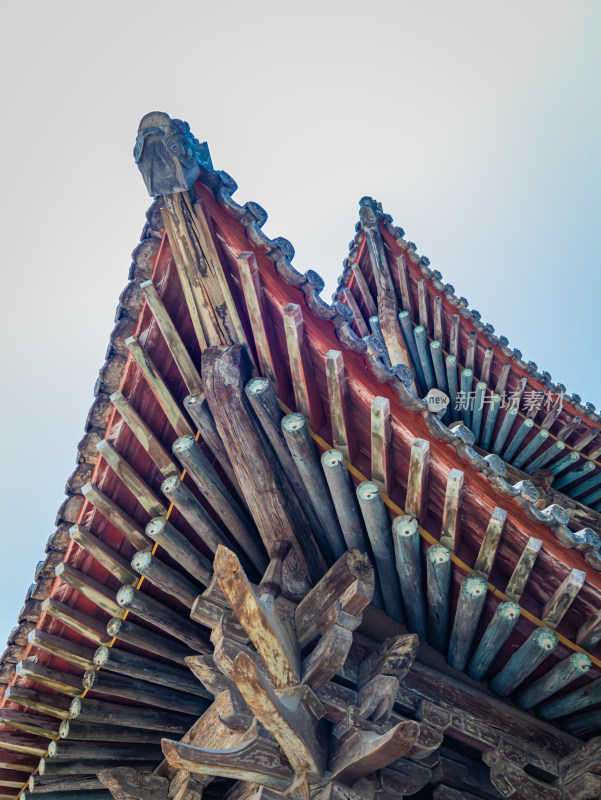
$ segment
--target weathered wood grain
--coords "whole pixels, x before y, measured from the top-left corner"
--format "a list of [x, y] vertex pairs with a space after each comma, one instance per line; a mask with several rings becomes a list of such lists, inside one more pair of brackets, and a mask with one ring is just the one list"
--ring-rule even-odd
[[432, 361], [437, 388], [448, 395], [449, 389], [447, 378], [445, 360], [441, 345], [441, 343], [437, 340], [430, 341], [430, 356]]
[[158, 517], [150, 521], [146, 528], [146, 534], [152, 541], [156, 542], [181, 566], [191, 575], [203, 585], [208, 586], [211, 580], [212, 572], [211, 562], [180, 533], [172, 524], [162, 517]]
[[460, 387], [462, 398], [460, 412], [460, 416], [465, 426], [471, 429], [472, 417], [472, 402], [473, 370], [468, 367], [461, 370]]
[[331, 561], [335, 560], [345, 551], [346, 547], [338, 521], [334, 506], [320, 462], [318, 453], [310, 435], [306, 420], [302, 414], [296, 413], [287, 415], [281, 420], [281, 427], [286, 442], [316, 513], [325, 535]]
[[362, 301], [368, 310], [368, 316], [377, 315], [377, 309], [375, 303], [364, 276], [359, 265], [355, 263], [351, 267], [356, 287]]
[[513, 601], [518, 602], [524, 590], [542, 546], [542, 540], [537, 539], [530, 537], [525, 546], [516, 565], [505, 590], [505, 594]]
[[257, 649], [273, 679], [275, 686], [282, 687], [298, 684], [300, 680], [300, 654], [297, 643], [290, 635], [275, 606], [265, 606], [255, 595], [234, 553], [226, 548], [220, 547], [215, 555], [214, 570], [219, 584], [238, 620]]
[[248, 636], [229, 607], [214, 603], [208, 598], [200, 594], [194, 602], [190, 615], [193, 620], [212, 630], [222, 626], [224, 632], [227, 637], [246, 645], [250, 640]]
[[402, 622], [404, 619], [399, 582], [395, 567], [395, 560], [390, 521], [379, 490], [376, 484], [369, 481], [360, 483], [356, 490], [366, 529], [374, 557], [385, 611], [395, 621]]
[[534, 778], [524, 772], [524, 762], [516, 763], [503, 756], [497, 749], [485, 754], [484, 759], [490, 768], [490, 777], [493, 784], [507, 800], [561, 800], [561, 790]]
[[149, 455], [164, 477], [179, 474], [176, 466], [159, 440], [119, 390], [111, 395], [110, 399], [113, 404], [142, 447]]
[[[122, 586], [117, 593], [116, 598], [120, 607], [132, 612], [137, 616], [162, 630], [164, 630], [185, 644], [194, 651], [204, 653], [209, 652], [210, 646], [202, 634], [202, 629], [193, 622], [174, 611], [170, 608], [131, 586]], [[96, 664], [96, 657], [100, 651], [96, 652], [95, 660]]]
[[45, 693], [12, 685], [6, 687], [4, 695], [5, 701], [7, 701], [59, 719], [64, 719], [68, 718], [70, 713], [69, 708], [70, 704], [69, 700], [58, 694], [53, 694]]
[[279, 743], [295, 773], [308, 773], [320, 776], [325, 766], [326, 752], [323, 738], [318, 731], [318, 722], [325, 711], [309, 687], [303, 687], [299, 695], [300, 687], [292, 696], [297, 701], [292, 708], [280, 699], [269, 682], [260, 673], [251, 659], [242, 652], [236, 658], [233, 665], [233, 676], [242, 695], [257, 719]]
[[170, 352], [190, 393], [200, 389], [202, 384], [200, 375], [190, 356], [186, 347], [166, 308], [153, 282], [149, 280], [141, 283], [140, 287], [168, 346]]
[[196, 276], [190, 273], [189, 265], [184, 259], [183, 253], [169, 209], [163, 208], [162, 213], [164, 225], [169, 239], [182, 291], [198, 342], [203, 351], [208, 345], [207, 336], [201, 319], [200, 310], [204, 305], [204, 299], [200, 292]]
[[394, 518], [392, 525], [392, 533], [395, 551], [396, 565], [399, 577], [402, 596], [410, 630], [418, 634], [421, 639], [427, 639], [427, 628], [423, 586], [420, 547], [420, 539], [417, 520], [409, 516], [399, 517]]
[[[188, 670], [180, 669], [172, 665], [161, 664], [154, 660], [129, 652], [102, 646], [96, 652], [94, 658], [94, 666], [119, 674], [168, 687], [172, 689], [203, 697], [207, 697], [207, 692], [191, 674]], [[98, 685], [94, 681], [93, 686]]]
[[154, 555], [149, 551], [136, 553], [132, 560], [132, 566], [137, 573], [144, 576], [150, 583], [176, 599], [190, 610], [201, 588], [190, 581], [175, 570], [165, 565]]
[[81, 525], [75, 525], [69, 529], [70, 538], [74, 541], [119, 580], [122, 584], [136, 584], [139, 578], [132, 569], [129, 562], [114, 549], [107, 545], [87, 528]]
[[529, 418], [525, 418], [521, 423], [502, 456], [505, 461], [509, 463], [513, 463], [516, 456], [519, 452], [522, 444], [524, 440], [528, 435], [534, 426], [533, 420]]
[[106, 632], [106, 627], [102, 621], [96, 617], [92, 617], [55, 599], [50, 597], [42, 602], [42, 610], [49, 615], [53, 617], [83, 636], [88, 640], [98, 644], [108, 644], [111, 638]]
[[449, 633], [448, 629], [450, 597], [451, 563], [450, 551], [445, 547], [434, 545], [428, 549], [426, 558], [427, 570], [427, 593], [429, 613], [428, 630], [428, 640], [435, 649], [442, 651], [446, 649]]
[[297, 606], [295, 612], [295, 625], [297, 635], [303, 646], [314, 638], [320, 618], [338, 601], [341, 606], [341, 610], [356, 617], [360, 615], [372, 598], [374, 589], [374, 574], [368, 556], [356, 548], [343, 554]]
[[494, 358], [494, 351], [492, 347], [489, 347], [485, 350], [482, 367], [480, 375], [480, 381], [484, 382], [489, 387], [491, 380], [491, 371]]
[[333, 447], [342, 452], [345, 458], [351, 460], [355, 455], [355, 437], [350, 433], [351, 415], [350, 402], [342, 352], [335, 350], [329, 350], [325, 358], [325, 364], [332, 432]]
[[207, 511], [184, 481], [178, 477], [172, 476], [161, 483], [161, 491], [177, 509], [192, 527], [199, 538], [213, 554], [220, 544], [230, 545], [229, 540], [216, 524]]
[[429, 343], [426, 329], [420, 325], [415, 327], [413, 332], [419, 360], [424, 378], [425, 390], [428, 391], [436, 387], [436, 381], [430, 353]]
[[522, 645], [510, 658], [503, 668], [493, 679], [490, 683], [491, 689], [498, 695], [507, 696], [523, 682], [536, 668], [543, 661], [550, 655], [557, 646], [558, 640], [554, 632], [546, 628], [536, 628]]
[[[314, 648], [303, 660], [301, 666], [301, 681], [317, 692], [341, 670], [345, 662], [353, 642], [352, 630], [345, 626], [334, 624], [327, 628]], [[361, 620], [354, 617], [350, 618], [356, 623], [354, 627], [359, 625]]]
[[162, 732], [142, 729], [136, 729], [131, 727], [82, 722], [71, 720], [62, 720], [59, 733], [61, 740], [90, 742], [97, 741], [116, 743], [153, 744], [160, 744]]
[[242, 287], [256, 347], [261, 372], [270, 382], [279, 396], [286, 396], [288, 384], [284, 377], [280, 362], [281, 356], [273, 328], [273, 324], [267, 308], [259, 270], [254, 253], [245, 250], [237, 258]]
[[166, 384], [158, 369], [148, 354], [139, 343], [137, 336], [132, 336], [127, 339], [125, 343], [139, 368], [151, 391], [175, 432], [180, 436], [193, 435], [193, 431], [184, 413]]
[[511, 370], [511, 363], [504, 363], [501, 368], [495, 389], [495, 393], [502, 395], [506, 389], [507, 383], [508, 378]]
[[518, 416], [518, 407], [511, 405], [506, 409], [500, 426], [492, 446], [491, 451], [494, 454], [500, 455], [511, 430]]
[[33, 734], [36, 737], [48, 739], [54, 739], [58, 734], [60, 723], [56, 718], [40, 714], [2, 708], [0, 711], [0, 724], [11, 729]]
[[457, 397], [459, 390], [459, 386], [457, 368], [457, 359], [455, 355], [448, 355], [445, 360], [445, 365], [449, 398], [450, 398], [449, 412], [452, 420], [457, 421], [461, 419], [460, 409], [458, 408]]
[[361, 339], [369, 335], [369, 330], [354, 295], [351, 290], [347, 288], [343, 288], [343, 295], [347, 304], [353, 313], [354, 321], [358, 335]]
[[403, 311], [398, 313], [398, 317], [406, 347], [411, 357], [411, 362], [414, 373], [415, 387], [417, 393], [423, 394], [427, 391], [426, 386], [426, 382], [415, 338], [411, 316], [408, 311]]
[[576, 639], [576, 643], [585, 649], [590, 650], [601, 638], [601, 610], [595, 614], [591, 615], [580, 627], [577, 632]]
[[433, 336], [444, 348], [444, 336], [445, 330], [442, 306], [442, 297], [439, 295], [435, 295], [432, 302], [433, 310]]
[[15, 665], [15, 671], [18, 676], [28, 679], [35, 683], [52, 689], [64, 694], [75, 696], [81, 694], [81, 681], [79, 677], [75, 675], [58, 671], [37, 663], [30, 658], [27, 658]]
[[103, 785], [107, 787], [115, 800], [167, 800], [168, 796], [169, 784], [167, 778], [155, 775], [149, 775], [133, 767], [124, 766], [111, 769], [102, 769], [98, 771], [98, 778]]
[[105, 461], [135, 497], [143, 508], [152, 516], [158, 516], [166, 513], [166, 509], [163, 503], [142, 478], [108, 441], [102, 439], [97, 445], [97, 450]]
[[480, 442], [480, 446], [485, 450], [490, 450], [492, 438], [502, 399], [500, 394], [493, 393], [490, 397], [488, 408]]
[[260, 572], [266, 568], [267, 561], [261, 547], [256, 542], [257, 537], [245, 512], [225, 486], [205, 455], [202, 449], [193, 437], [181, 437], [174, 442], [172, 450], [183, 465], [207, 501], [216, 512], [237, 544], [247, 555]]
[[48, 748], [48, 755], [50, 759], [60, 761], [82, 760], [84, 759], [99, 762], [105, 762], [109, 760], [138, 761], [159, 761], [161, 756], [161, 748], [155, 745], [129, 743], [127, 746], [103, 742], [93, 742], [56, 740], [51, 742]]
[[0, 731], [0, 748], [7, 751], [42, 757], [46, 752], [46, 743], [45, 739], [39, 737], [6, 731]]
[[375, 737], [372, 732], [352, 728], [332, 744], [328, 769], [334, 779], [343, 783], [353, 784], [366, 775], [382, 768], [401, 757], [411, 750], [419, 734], [419, 724], [412, 721], [398, 723], [387, 732]]
[[28, 636], [28, 643], [40, 649], [44, 650], [57, 656], [62, 660], [75, 665], [85, 670], [93, 667], [93, 659], [94, 649], [74, 642], [64, 637], [60, 637], [46, 632], [36, 628], [31, 631]]
[[[378, 293], [378, 317], [382, 334], [392, 365], [402, 364], [414, 370], [413, 360], [409, 349], [406, 344], [399, 322], [397, 302], [394, 292], [383, 292]], [[416, 392], [415, 383], [411, 384], [412, 391]]]
[[203, 355], [202, 374], [208, 400], [220, 434], [233, 466], [249, 508], [266, 549], [276, 540], [287, 539], [292, 546], [284, 564], [284, 573], [287, 589], [293, 595], [303, 594], [320, 575], [320, 560], [312, 544], [312, 534], [286, 479], [282, 474], [271, 446], [258, 426], [243, 390], [250, 376], [239, 347], [208, 349]]
[[[97, 762], [81, 760], [63, 761], [47, 758], [43, 758], [39, 760], [38, 771], [38, 775], [49, 778], [56, 778], [66, 776], [88, 776], [95, 773], [98, 767]], [[148, 773], [152, 772], [153, 767], [150, 763], [142, 761], [134, 761], [123, 765]], [[111, 768], [120, 764], [123, 762], [113, 762], [109, 761], [106, 766]]]
[[289, 763], [274, 740], [254, 728], [249, 734], [247, 740], [227, 750], [205, 749], [165, 739], [162, 745], [164, 755], [171, 765], [198, 775], [216, 775], [260, 784], [283, 792], [292, 782], [293, 774]]
[[358, 684], [361, 688], [378, 675], [388, 675], [396, 677], [399, 681], [405, 678], [414, 662], [419, 648], [419, 640], [416, 634], [404, 634], [386, 639], [377, 650], [373, 651], [359, 664]]
[[187, 716], [162, 710], [134, 707], [123, 704], [94, 699], [90, 697], [84, 698], [75, 698], [71, 703], [71, 719], [81, 722], [92, 722], [119, 727], [128, 727], [137, 729], [140, 734], [143, 730], [153, 731], [162, 731], [174, 733], [185, 733], [191, 724]]
[[346, 467], [342, 453], [337, 450], [331, 450], [324, 452], [321, 458], [322, 466], [347, 549], [357, 548], [362, 552], [367, 552], [367, 542], [351, 477]]
[[451, 328], [449, 338], [449, 352], [458, 359], [460, 356], [459, 343], [460, 321], [460, 315], [454, 314], [451, 319]]
[[164, 708], [170, 711], [198, 716], [205, 710], [207, 693], [203, 691], [202, 696], [196, 693], [192, 694], [177, 690], [168, 683], [152, 682], [141, 678], [142, 672], [138, 669], [133, 675], [129, 676], [110, 671], [89, 671], [84, 674], [83, 680], [80, 684], [80, 692], [82, 684], [84, 689], [93, 690], [95, 694], [113, 699], [117, 697], [135, 701], [156, 708]]
[[449, 643], [447, 658], [448, 663], [454, 668], [463, 671], [466, 667], [480, 617], [483, 610], [487, 592], [487, 585], [485, 577], [469, 574], [464, 577], [462, 582]]
[[465, 357], [465, 367], [473, 373], [476, 373], [476, 358], [478, 339], [477, 331], [473, 330], [468, 332], [468, 339]]
[[495, 507], [492, 514], [482, 541], [474, 567], [475, 571], [487, 578], [492, 568], [507, 516], [507, 512], [505, 510]]
[[576, 652], [560, 661], [539, 679], [531, 684], [517, 696], [516, 701], [521, 708], [529, 709], [548, 698], [573, 681], [585, 675], [590, 668], [592, 663], [588, 654]]
[[72, 586], [82, 594], [112, 616], [122, 616], [124, 613], [116, 601], [115, 593], [99, 582], [69, 565], [63, 562], [56, 566], [55, 571], [56, 576], [62, 581]]
[[219, 434], [205, 394], [204, 392], [198, 391], [186, 396], [184, 400], [184, 406], [200, 433], [205, 444], [213, 455], [231, 484], [237, 492], [238, 497], [243, 497], [227, 452]]
[[559, 624], [585, 582], [586, 578], [586, 573], [580, 570], [572, 569], [568, 575], [547, 601], [543, 609], [542, 616], [542, 621], [550, 628], [555, 629]]
[[[317, 541], [325, 540], [325, 534], [304, 483], [284, 437], [281, 424], [284, 413], [280, 408], [278, 400], [273, 389], [264, 378], [254, 378], [245, 385], [245, 393], [268, 440], [276, 456], [282, 470], [300, 506], [299, 511], [305, 514], [313, 535], [310, 543], [306, 544], [319, 556]], [[321, 572], [325, 571], [327, 567], [325, 560], [321, 558]]]
[[473, 401], [473, 411], [471, 417], [471, 429], [475, 437], [475, 442], [477, 445], [480, 441], [480, 435], [483, 413], [485, 405], [485, 397], [487, 388], [486, 383], [480, 381], [476, 383], [475, 394]]
[[468, 673], [474, 680], [482, 680], [503, 644], [509, 637], [520, 617], [520, 608], [518, 604], [511, 601], [505, 601], [498, 604], [494, 614], [481, 638], [468, 666]]
[[324, 420], [323, 409], [306, 340], [305, 327], [302, 310], [298, 304], [290, 303], [283, 310], [283, 319], [292, 383], [297, 411], [307, 418], [314, 430], [319, 430]]
[[566, 446], [564, 442], [559, 441], [555, 441], [525, 468], [525, 472], [530, 475], [532, 475], [538, 470], [542, 468], [551, 461], [564, 450]]
[[114, 617], [106, 624], [106, 630], [110, 641], [114, 638], [161, 656], [178, 664], [185, 665], [185, 659], [191, 652], [188, 648], [169, 638], [135, 623], [130, 619], [123, 619]]
[[452, 469], [447, 478], [444, 503], [441, 526], [441, 531], [440, 544], [448, 549], [454, 553], [459, 542], [460, 532], [460, 523], [459, 519], [462, 496], [464, 473], [456, 469]]
[[124, 538], [138, 550], [143, 550], [150, 545], [144, 534], [142, 527], [110, 498], [97, 487], [89, 482], [82, 487], [81, 491], [86, 500], [122, 534]]
[[392, 422], [390, 414], [390, 403], [388, 399], [383, 397], [375, 397], [371, 405], [371, 478], [378, 486], [383, 493], [389, 494], [392, 488], [393, 473], [391, 448], [392, 444]]
[[422, 524], [425, 519], [428, 508], [429, 465], [430, 459], [429, 444], [427, 440], [417, 438], [412, 444], [411, 449], [405, 506], [406, 513], [415, 518]]
[[[211, 278], [215, 283], [210, 285], [210, 293], [211, 299], [218, 316], [224, 318], [223, 324], [231, 338], [222, 340], [222, 344], [226, 344], [230, 341], [241, 343], [250, 356], [250, 351], [238, 310], [228, 284], [227, 275], [216, 245], [216, 241], [212, 228], [209, 211], [204, 201], [194, 202], [193, 208], [192, 223], [209, 270]], [[185, 199], [188, 199], [189, 195], [184, 195]]]

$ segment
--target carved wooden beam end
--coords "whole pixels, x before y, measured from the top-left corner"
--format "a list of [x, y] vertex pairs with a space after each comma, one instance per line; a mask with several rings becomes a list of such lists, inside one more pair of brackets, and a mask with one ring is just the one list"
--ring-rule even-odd
[[524, 770], [526, 763], [527, 755], [516, 753], [512, 747], [510, 752], [502, 746], [484, 754], [483, 759], [490, 769], [490, 780], [505, 800], [564, 800], [561, 788], [547, 784], [528, 775]]
[[[402, 679], [416, 656], [419, 640], [415, 634], [393, 637], [362, 662], [356, 691], [343, 689], [345, 700], [338, 697], [340, 687], [328, 681], [342, 670], [364, 610], [374, 594], [374, 571], [366, 555], [355, 549], [343, 554], [294, 610], [294, 604], [279, 595], [282, 582], [282, 563], [291, 547], [287, 540], [270, 545], [271, 562], [257, 590], [248, 580], [235, 553], [220, 545], [214, 560], [215, 580], [195, 602], [191, 617], [212, 627], [213, 655], [190, 655], [185, 662], [216, 699], [207, 713], [226, 735], [212, 739], [213, 749], [163, 740], [163, 752], [172, 767], [199, 775], [223, 777], [260, 785], [254, 796], [272, 800], [277, 792], [292, 800], [309, 800], [320, 790], [324, 799], [339, 796], [327, 789], [333, 785], [348, 793], [353, 783], [407, 755], [420, 759], [439, 747], [443, 736], [428, 724], [405, 720], [392, 712]], [[328, 747], [325, 722], [335, 722], [334, 743]], [[250, 786], [244, 797], [253, 793]]]
[[102, 769], [97, 774], [100, 781], [111, 793], [115, 800], [168, 800], [169, 781], [165, 777], [140, 772], [131, 767], [118, 767], [113, 769]]
[[288, 631], [276, 608], [262, 603], [255, 594], [235, 554], [221, 545], [217, 550], [213, 566], [217, 579], [222, 590], [240, 623], [257, 649], [273, 679], [276, 686], [282, 687], [298, 684], [300, 676], [300, 653], [298, 645]]
[[251, 659], [245, 653], [240, 653], [234, 661], [232, 673], [240, 692], [257, 719], [278, 742], [296, 774], [308, 773], [315, 777], [321, 776], [325, 767], [326, 748], [319, 722], [325, 714], [325, 709], [309, 687], [299, 687], [278, 697], [274, 689], [261, 674]]
[[379, 726], [369, 725], [351, 713], [344, 722], [334, 728], [334, 735], [339, 734], [332, 745], [328, 769], [334, 779], [351, 786], [363, 777], [384, 767], [408, 753], [413, 747], [420, 730], [419, 722], [407, 721], [399, 723], [386, 732], [376, 736]]
[[171, 766], [196, 774], [226, 777], [262, 785], [283, 793], [292, 783], [294, 776], [290, 765], [276, 742], [260, 730], [255, 724], [241, 743], [225, 750], [206, 749], [166, 739], [162, 742], [163, 754]]

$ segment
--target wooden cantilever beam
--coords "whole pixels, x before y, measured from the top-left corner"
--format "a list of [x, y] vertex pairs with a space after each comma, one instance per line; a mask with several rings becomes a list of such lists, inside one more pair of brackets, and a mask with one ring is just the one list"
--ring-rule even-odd
[[260, 654], [276, 686], [283, 687], [298, 684], [300, 680], [300, 655], [297, 643], [293, 641], [275, 607], [266, 606], [256, 597], [236, 555], [225, 547], [220, 546], [215, 554], [214, 571], [220, 586], [237, 618]]
[[156, 775], [149, 775], [131, 767], [123, 766], [110, 769], [101, 769], [97, 774], [99, 779], [109, 790], [116, 800], [168, 800], [169, 782], [167, 778]]
[[250, 376], [248, 364], [245, 360], [242, 347], [237, 345], [225, 348], [210, 348], [203, 354], [202, 375], [208, 402], [220, 435], [249, 508], [266, 549], [276, 540], [287, 539], [291, 544], [291, 549], [284, 563], [284, 577], [288, 591], [294, 595], [303, 595], [322, 574], [319, 550], [300, 506], [279, 466], [272, 448], [261, 429], [244, 392], [244, 388]]
[[323, 577], [296, 607], [295, 616], [296, 631], [302, 645], [313, 637], [317, 621], [336, 601], [340, 601], [344, 612], [358, 616], [372, 599], [374, 590], [374, 572], [367, 555], [355, 548], [343, 554]]
[[303, 687], [301, 696], [297, 692], [289, 697], [295, 701], [293, 707], [285, 702], [285, 698], [278, 697], [273, 688], [246, 653], [240, 653], [233, 662], [232, 675], [240, 692], [257, 719], [278, 742], [289, 761], [295, 773], [309, 773], [316, 776], [321, 774], [325, 766], [325, 758], [326, 752], [323, 740], [318, 735], [318, 721], [325, 714], [325, 710], [309, 687]]
[[279, 791], [285, 791], [293, 780], [293, 773], [278, 744], [272, 739], [260, 733], [254, 725], [246, 740], [228, 750], [206, 749], [166, 739], [162, 741], [163, 752], [168, 762], [176, 768], [183, 769], [195, 774], [214, 775], [257, 783]]
[[386, 733], [374, 736], [373, 730], [361, 730], [357, 728], [351, 728], [340, 737], [334, 744], [328, 767], [333, 779], [351, 785], [367, 775], [389, 765], [410, 751], [419, 735], [419, 724], [413, 721], [406, 721], [397, 724]]

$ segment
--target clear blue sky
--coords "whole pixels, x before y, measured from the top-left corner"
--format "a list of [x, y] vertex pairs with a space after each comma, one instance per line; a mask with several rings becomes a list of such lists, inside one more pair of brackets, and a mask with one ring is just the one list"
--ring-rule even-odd
[[103, 361], [118, 296], [127, 279], [129, 255], [138, 238], [149, 201], [131, 155], [139, 118], [155, 108], [188, 120], [198, 138], [208, 140], [215, 165], [236, 177], [240, 201], [255, 200], [269, 211], [268, 234], [286, 236], [295, 244], [297, 269], [317, 269], [333, 287], [354, 228], [360, 196], [374, 195], [442, 274], [514, 346], [585, 400], [601, 405], [598, 352], [600, 159], [600, 4], [593, 2], [355, 2], [118, 2], [95, 4], [58, 1], [4, 5], [0, 54], [3, 110], [2, 203], [2, 481], [0, 640], [12, 627], [62, 499], [64, 482], [72, 470], [97, 372]]

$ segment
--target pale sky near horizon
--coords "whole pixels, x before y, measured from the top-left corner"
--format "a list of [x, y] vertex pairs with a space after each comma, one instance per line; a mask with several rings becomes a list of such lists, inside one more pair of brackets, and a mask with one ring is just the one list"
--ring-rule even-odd
[[150, 201], [131, 155], [138, 123], [144, 113], [156, 109], [187, 120], [196, 136], [208, 141], [215, 166], [231, 174], [239, 184], [238, 202], [257, 201], [269, 212], [266, 233], [292, 240], [297, 270], [315, 269], [327, 280], [328, 298], [355, 229], [359, 199], [368, 193], [378, 199], [448, 283], [529, 358], [587, 401], [601, 405], [597, 317], [598, 301], [601, 113], [599, 109], [601, 6], [593, 1], [425, 2], [201, 2], [111, 1], [94, 4], [62, 0], [16, 4], [3, 0], [0, 79], [4, 118], [1, 154], [2, 286], [2, 481], [0, 646], [14, 623], [54, 522], [104, 357], [115, 310]]

